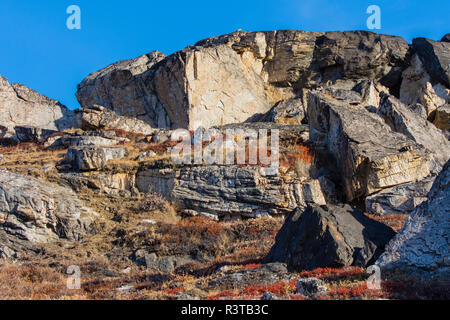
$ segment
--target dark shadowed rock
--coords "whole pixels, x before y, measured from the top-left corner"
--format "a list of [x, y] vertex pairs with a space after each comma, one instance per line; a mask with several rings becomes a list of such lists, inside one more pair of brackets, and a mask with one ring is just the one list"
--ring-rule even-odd
[[299, 271], [304, 270], [310, 270], [322, 267], [363, 266], [369, 265], [375, 261], [383, 251], [386, 244], [396, 234], [393, 230], [385, 225], [370, 219], [358, 210], [348, 205], [336, 205], [320, 206], [312, 205], [303, 210], [296, 210], [287, 218], [283, 226], [277, 235], [275, 244], [266, 259], [267, 262], [287, 262], [288, 268]]
[[16, 135], [16, 136], [20, 142], [37, 142], [41, 140], [45, 139], [57, 131], [53, 130], [39, 128], [35, 127], [25, 126], [15, 126], [14, 128]]
[[444, 42], [450, 42], [450, 33], [448, 33], [439, 41]]
[[264, 301], [273, 300], [279, 300], [281, 299], [272, 293], [270, 292], [266, 292], [261, 296], [260, 300], [266, 300]]
[[402, 67], [408, 51], [408, 45], [406, 41], [399, 37], [378, 34], [366, 31], [349, 31], [345, 32], [328, 32], [323, 36], [318, 39], [314, 56], [314, 66], [318, 67], [320, 71], [321, 82], [325, 82], [329, 80], [346, 79], [363, 79], [376, 80], [389, 87], [394, 87], [399, 85]]
[[420, 58], [426, 69], [430, 75], [435, 81], [440, 82], [444, 84], [448, 87], [450, 87], [450, 43], [446, 42], [433, 41], [429, 39], [423, 38], [417, 38], [413, 40], [413, 47], [418, 53]]
[[449, 252], [450, 242], [450, 160], [444, 167], [442, 171], [436, 179], [428, 195], [428, 200], [416, 208], [408, 218], [403, 228], [389, 244], [382, 256], [378, 259], [377, 264], [388, 269], [397, 268], [409, 268], [420, 270], [435, 271], [447, 277], [450, 272], [450, 256]]

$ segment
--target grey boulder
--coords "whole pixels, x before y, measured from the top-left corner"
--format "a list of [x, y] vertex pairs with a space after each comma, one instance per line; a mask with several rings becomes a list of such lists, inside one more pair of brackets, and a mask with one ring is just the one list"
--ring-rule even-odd
[[391, 269], [396, 268], [431, 271], [439, 274], [446, 275], [447, 279], [450, 271], [450, 257], [449, 253], [450, 241], [449, 230], [450, 232], [450, 160], [444, 167], [442, 171], [436, 179], [428, 195], [428, 200], [424, 202], [413, 211], [406, 221], [403, 228], [388, 245], [382, 256], [378, 259], [377, 264], [384, 268]]
[[334, 205], [322, 206], [312, 205], [303, 210], [295, 210], [286, 220], [276, 237], [275, 243], [265, 261], [270, 262], [286, 262], [289, 269], [299, 271], [327, 267], [360, 266], [365, 267], [376, 261], [383, 251], [385, 246], [395, 234], [393, 230], [385, 225], [369, 218], [360, 211], [348, 205]]
[[427, 195], [433, 184], [435, 177], [431, 177], [417, 182], [403, 184], [390, 188], [388, 188], [367, 197], [365, 201], [366, 209], [368, 213], [379, 215], [398, 214], [410, 214], [418, 205], [427, 200]]
[[125, 156], [126, 149], [122, 147], [111, 147], [89, 146], [83, 146], [79, 147], [70, 147], [66, 155], [66, 161], [70, 163], [75, 170], [88, 171], [103, 169], [106, 165], [109, 160], [120, 159]]
[[80, 240], [87, 234], [93, 232], [93, 223], [96, 213], [84, 206], [82, 202], [77, 198], [74, 192], [70, 189], [4, 170], [0, 170], [0, 258], [17, 258], [18, 254], [35, 245], [51, 242], [61, 238], [71, 240]]
[[74, 112], [66, 107], [56, 100], [50, 99], [20, 84], [10, 84], [7, 79], [0, 76], [0, 125], [6, 127], [9, 131], [13, 132], [15, 126], [30, 126], [44, 129], [59, 130], [69, 129], [75, 126], [75, 119]]

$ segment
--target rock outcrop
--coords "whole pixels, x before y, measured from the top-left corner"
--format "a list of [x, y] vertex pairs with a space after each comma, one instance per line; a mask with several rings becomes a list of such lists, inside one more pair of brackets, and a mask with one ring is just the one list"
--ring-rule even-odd
[[403, 228], [389, 244], [382, 256], [378, 259], [377, 264], [385, 268], [401, 268], [431, 271], [436, 272], [448, 277], [450, 270], [450, 257], [449, 253], [450, 241], [449, 237], [450, 223], [450, 161], [444, 167], [442, 171], [436, 179], [428, 195], [428, 200], [419, 205], [408, 218]]
[[20, 84], [9, 84], [8, 80], [0, 76], [0, 125], [7, 128], [10, 131], [14, 133], [14, 126], [29, 126], [43, 129], [60, 130], [68, 129], [74, 127], [74, 113], [57, 101], [48, 98]]
[[203, 168], [197, 167], [182, 170], [178, 179], [178, 183], [174, 189], [174, 197], [182, 201], [184, 208], [206, 216], [229, 217], [250, 217], [273, 216], [287, 214], [296, 206], [305, 207], [308, 203], [327, 204], [318, 180], [284, 182], [279, 174], [271, 176], [262, 176], [257, 168], [240, 168], [236, 166], [226, 167], [216, 167], [212, 166]]
[[386, 188], [405, 183], [418, 181], [430, 175], [430, 169], [434, 166], [428, 151], [421, 145], [401, 133], [393, 131], [387, 123], [378, 115], [367, 110], [357, 103], [353, 105], [347, 101], [334, 98], [325, 90], [318, 90], [309, 92], [308, 105], [308, 114], [311, 140], [316, 142], [319, 148], [324, 148], [333, 156], [343, 183], [346, 195], [349, 201], [366, 196]]
[[35, 245], [47, 243], [61, 238], [71, 240], [79, 240], [88, 233], [92, 232], [92, 224], [95, 213], [84, 206], [82, 202], [76, 198], [75, 193], [70, 189], [4, 170], [0, 170], [0, 258], [18, 258], [23, 251]]
[[318, 298], [326, 296], [328, 292], [327, 286], [323, 280], [316, 278], [305, 278], [307, 279], [302, 279], [298, 280], [296, 293], [308, 297], [314, 298]]
[[450, 130], [450, 104], [446, 104], [441, 107], [437, 108], [436, 112], [435, 113], [435, 118], [433, 122], [433, 123], [437, 128], [448, 131]]
[[367, 197], [365, 200], [366, 212], [377, 215], [400, 214], [410, 214], [418, 205], [427, 200], [427, 195], [431, 188], [434, 181], [434, 177], [415, 182], [403, 184], [390, 188], [388, 188]]
[[126, 152], [126, 149], [122, 147], [111, 147], [101, 146], [87, 145], [89, 146], [75, 147], [70, 147], [66, 155], [66, 161], [71, 165], [73, 169], [83, 171], [87, 171], [98, 170], [104, 168], [106, 164], [109, 160], [120, 159], [124, 157]]
[[207, 127], [243, 122], [265, 113], [281, 101], [301, 96], [303, 87], [309, 87], [340, 79], [362, 79], [373, 80], [394, 88], [400, 85], [401, 70], [407, 56], [408, 44], [401, 38], [362, 31], [325, 33], [285, 30], [266, 32], [238, 32], [201, 41], [196, 44], [165, 58], [159, 53], [151, 53], [133, 60], [117, 63], [89, 76], [79, 85], [77, 95], [80, 104], [87, 109], [96, 104], [112, 109], [119, 115], [132, 116], [145, 121], [153, 127], [166, 128], [184, 128], [195, 129], [200, 126]]
[[326, 204], [326, 200], [322, 190], [320, 181], [311, 179], [304, 181], [296, 179], [287, 182], [278, 174], [262, 176], [258, 167], [252, 166], [185, 166], [178, 170], [164, 169], [152, 169], [141, 171], [137, 174], [136, 181], [137, 188], [142, 192], [156, 192], [179, 204], [186, 215], [199, 215], [218, 220], [234, 218], [248, 218], [266, 216], [276, 216], [285, 215], [292, 211], [296, 206], [305, 207], [309, 203]]
[[119, 116], [116, 112], [101, 106], [94, 105], [92, 108], [83, 108], [77, 112], [77, 120], [80, 127], [85, 130], [95, 130], [116, 129], [135, 133], [139, 133], [149, 135], [156, 131], [151, 126], [142, 120], [137, 119], [133, 117], [123, 116]]
[[425, 118], [430, 118], [435, 110], [445, 104], [450, 102], [450, 90], [441, 83], [438, 82], [431, 77], [418, 54], [414, 54], [410, 60], [410, 65], [402, 74], [402, 81], [400, 89], [400, 100], [408, 106], [413, 109], [416, 104], [421, 104], [425, 109], [426, 113]]
[[78, 85], [77, 98], [83, 108], [92, 108], [96, 105], [103, 106], [112, 110], [119, 115], [136, 118], [147, 122], [151, 124], [153, 120], [162, 125], [165, 120], [163, 110], [159, 110], [152, 105], [151, 96], [147, 94], [147, 88], [139, 81], [142, 75], [149, 70], [154, 65], [166, 57], [164, 54], [158, 51], [154, 51], [134, 59], [117, 62], [99, 71], [92, 73], [87, 77]]
[[377, 114], [383, 117], [386, 123], [395, 131], [403, 134], [412, 140], [428, 149], [438, 164], [442, 167], [450, 157], [450, 144], [446, 137], [442, 133], [442, 131], [438, 129], [431, 123], [410, 110], [397, 99], [382, 92], [380, 105], [377, 110]]
[[261, 121], [286, 124], [300, 125], [305, 117], [305, 112], [301, 97], [293, 99], [281, 101], [274, 106], [267, 114], [262, 117]]
[[15, 126], [14, 128], [17, 139], [21, 142], [37, 142], [41, 140], [43, 140], [47, 138], [51, 135], [57, 132], [58, 131], [52, 130], [39, 128], [35, 127], [25, 126]]
[[389, 241], [396, 234], [393, 230], [385, 225], [370, 219], [358, 210], [348, 205], [334, 205], [322, 206], [312, 205], [304, 209], [298, 209], [291, 213], [277, 235], [275, 243], [265, 261], [270, 262], [280, 262], [287, 263], [288, 268], [292, 270], [312, 270], [317, 268], [351, 266], [367, 266], [376, 261]]

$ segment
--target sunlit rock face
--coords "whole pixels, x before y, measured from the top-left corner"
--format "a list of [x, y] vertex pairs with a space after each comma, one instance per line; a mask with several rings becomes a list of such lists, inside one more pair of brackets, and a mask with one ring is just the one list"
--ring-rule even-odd
[[78, 86], [77, 97], [82, 107], [89, 108], [95, 104], [107, 107], [121, 115], [132, 116], [145, 121], [154, 127], [195, 129], [200, 126], [207, 127], [243, 122], [265, 113], [281, 101], [303, 96], [303, 89], [342, 79], [361, 79], [374, 80], [390, 87], [399, 87], [401, 78], [401, 70], [408, 51], [408, 44], [401, 38], [362, 31], [325, 33], [287, 30], [264, 32], [239, 32], [207, 39], [167, 57], [158, 52], [153, 52], [135, 59], [119, 62], [90, 75]]

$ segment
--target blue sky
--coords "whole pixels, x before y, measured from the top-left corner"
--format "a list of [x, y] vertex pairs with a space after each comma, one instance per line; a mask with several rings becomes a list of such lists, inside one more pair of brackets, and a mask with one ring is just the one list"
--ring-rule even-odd
[[[0, 0], [0, 13], [1, 46], [0, 53], [0, 74], [13, 82], [21, 83], [41, 93], [58, 100], [72, 109], [79, 107], [75, 97], [76, 85], [88, 74], [119, 60], [132, 58], [157, 49], [167, 55], [205, 38], [234, 31], [238, 29], [253, 31], [263, 30], [290, 29], [322, 31], [366, 30], [367, 7], [374, 4], [381, 8], [382, 26], [377, 32], [402, 36], [409, 42], [415, 37], [422, 36], [437, 40], [450, 30], [450, 0], [381, 1], [307, 0], [208, 1], [146, 0], [108, 1], [88, 0], [76, 1], [52, 0]], [[70, 5], [78, 5], [81, 9], [82, 30], [68, 30], [66, 26], [66, 8]]]

